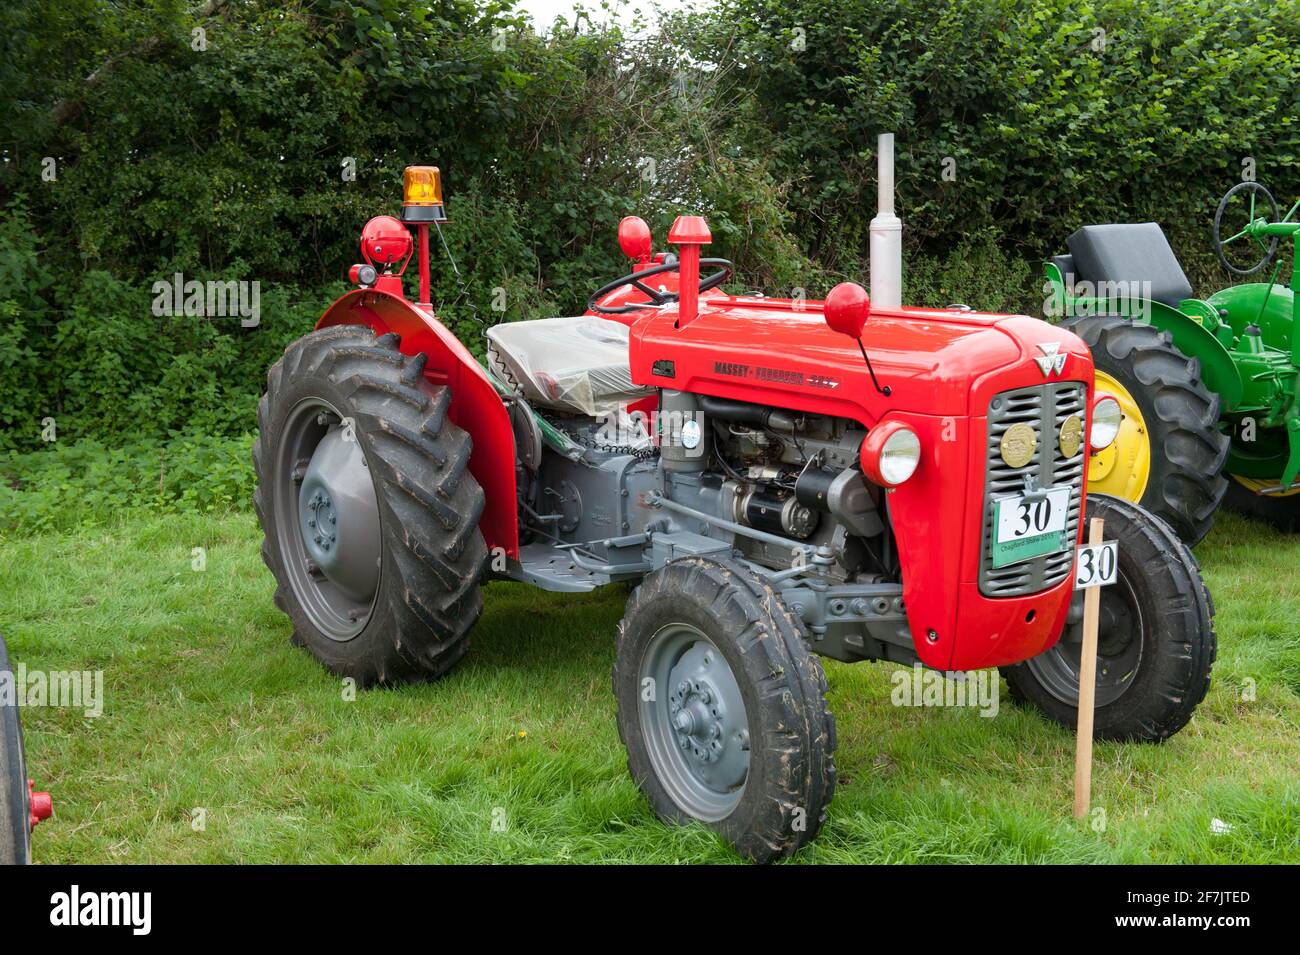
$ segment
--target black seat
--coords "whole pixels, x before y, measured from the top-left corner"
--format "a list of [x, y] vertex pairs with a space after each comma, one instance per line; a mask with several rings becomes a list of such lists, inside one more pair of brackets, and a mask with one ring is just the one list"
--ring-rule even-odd
[[1087, 282], [1092, 285], [1091, 297], [1111, 297], [1125, 295], [1136, 298], [1148, 298], [1176, 308], [1182, 300], [1193, 297], [1193, 290], [1165, 235], [1157, 222], [1135, 224], [1110, 224], [1083, 226], [1067, 239], [1074, 283]]

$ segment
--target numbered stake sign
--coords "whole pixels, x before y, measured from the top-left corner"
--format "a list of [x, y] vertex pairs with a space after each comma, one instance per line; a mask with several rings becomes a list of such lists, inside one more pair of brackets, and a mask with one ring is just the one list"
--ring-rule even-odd
[[1097, 545], [1080, 545], [1077, 549], [1075, 569], [1075, 588], [1084, 589], [1108, 585], [1116, 582], [1118, 567], [1118, 541], [1106, 541]]

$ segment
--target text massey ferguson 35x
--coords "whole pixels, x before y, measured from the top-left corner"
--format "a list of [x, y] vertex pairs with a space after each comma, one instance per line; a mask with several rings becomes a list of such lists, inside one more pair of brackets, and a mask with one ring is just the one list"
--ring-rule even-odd
[[[638, 581], [619, 628], [613, 680], [631, 773], [662, 819], [708, 823], [755, 860], [785, 856], [816, 836], [835, 787], [835, 731], [818, 654], [845, 661], [884, 660], [955, 670], [1001, 666], [1013, 693], [1060, 723], [1074, 725], [1083, 594], [1074, 590], [1074, 557], [1085, 515], [1102, 516], [1119, 547], [1118, 584], [1103, 591], [1095, 732], [1106, 738], [1162, 740], [1182, 727], [1206, 692], [1215, 648], [1212, 611], [1194, 559], [1169, 528], [1128, 501], [1083, 494], [1087, 461], [1118, 429], [1118, 406], [1094, 392], [1089, 350], [1075, 335], [1029, 317], [899, 307], [898, 220], [892, 216], [892, 141], [882, 150], [881, 213], [873, 223], [872, 295], [847, 282], [816, 303], [722, 294], [731, 264], [700, 256], [711, 237], [702, 217], [679, 217], [667, 237], [678, 253], [655, 253], [644, 221], [625, 219], [618, 234], [633, 271], [593, 293], [587, 314], [493, 327], [485, 370], [437, 319], [429, 302], [428, 226], [445, 221], [437, 169], [407, 169], [403, 221], [384, 216], [367, 223], [350, 291], [270, 370], [254, 452], [265, 557], [278, 582], [276, 602], [293, 620], [295, 638], [332, 670], [368, 684], [442, 675], [464, 654], [485, 581], [510, 578], [553, 591], [585, 592], [612, 581]], [[419, 302], [404, 297], [401, 275], [415, 248], [419, 244]]]

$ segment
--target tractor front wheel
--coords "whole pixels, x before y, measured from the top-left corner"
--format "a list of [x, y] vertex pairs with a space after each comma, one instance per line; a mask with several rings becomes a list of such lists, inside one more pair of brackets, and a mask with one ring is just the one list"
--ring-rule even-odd
[[[23, 741], [18, 702], [13, 693], [0, 696], [0, 865], [27, 864], [30, 860], [31, 809], [29, 799], [30, 789], [25, 767]], [[8, 674], [5, 679], [12, 682], [13, 674], [4, 640], [0, 637], [0, 674]]]
[[825, 703], [826, 683], [821, 664], [809, 650], [801, 624], [770, 585], [736, 561], [690, 557], [674, 561], [647, 576], [631, 596], [619, 629], [613, 677], [620, 735], [627, 748], [629, 771], [659, 817], [671, 823], [701, 822], [717, 830], [745, 856], [761, 863], [789, 855], [817, 836], [834, 791], [834, 721]]
[[1231, 442], [1218, 428], [1220, 401], [1200, 380], [1198, 361], [1179, 352], [1166, 332], [1121, 316], [1077, 316], [1066, 321], [1063, 326], [1083, 338], [1090, 348], [1096, 370], [1096, 391], [1111, 394], [1119, 403], [1124, 416], [1119, 435], [1109, 447], [1092, 455], [1088, 463], [1088, 490], [1131, 500], [1170, 524], [1189, 546], [1198, 543], [1209, 531], [1228, 486], [1222, 471]]
[[[1100, 591], [1094, 737], [1112, 740], [1163, 741], [1183, 727], [1208, 691], [1211, 667], [1216, 654], [1213, 606], [1192, 553], [1167, 524], [1126, 500], [1089, 493], [1086, 518], [1103, 517], [1105, 539], [1118, 541], [1118, 580]], [[1072, 729], [1077, 725], [1082, 623], [1069, 624], [1056, 645], [1036, 657], [1002, 670], [1015, 701], [1033, 704], [1050, 719]]]
[[485, 494], [467, 469], [472, 445], [470, 437], [447, 418], [450, 389], [430, 383], [423, 375], [425, 355], [402, 355], [397, 334], [377, 335], [367, 327], [340, 326], [318, 330], [292, 343], [268, 374], [268, 389], [258, 408], [259, 434], [252, 453], [258, 482], [254, 502], [265, 535], [262, 554], [278, 585], [274, 601], [293, 621], [293, 642], [306, 647], [326, 668], [363, 686], [441, 676], [465, 655], [468, 632], [481, 612], [480, 578], [488, 553], [478, 526]]

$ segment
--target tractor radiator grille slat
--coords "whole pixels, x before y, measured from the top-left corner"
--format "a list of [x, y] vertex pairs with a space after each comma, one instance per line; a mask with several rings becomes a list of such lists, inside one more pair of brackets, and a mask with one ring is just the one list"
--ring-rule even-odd
[[[1056, 585], [1070, 573], [1079, 526], [1086, 447], [1071, 458], [1065, 458], [1059, 447], [1060, 426], [1072, 414], [1085, 421], [1086, 392], [1083, 383], [1066, 381], [1000, 393], [990, 402], [986, 450], [986, 477], [979, 586], [982, 594], [992, 597], [1010, 597], [1036, 593]], [[1065, 536], [1070, 545], [1065, 551], [996, 569], [992, 566], [995, 502], [1002, 498], [1023, 493], [1030, 475], [1038, 487], [1069, 485], [1071, 491]], [[1008, 429], [1021, 421], [1033, 427], [1039, 443], [1033, 459], [1023, 468], [1010, 468], [1001, 457], [1001, 440]]]

